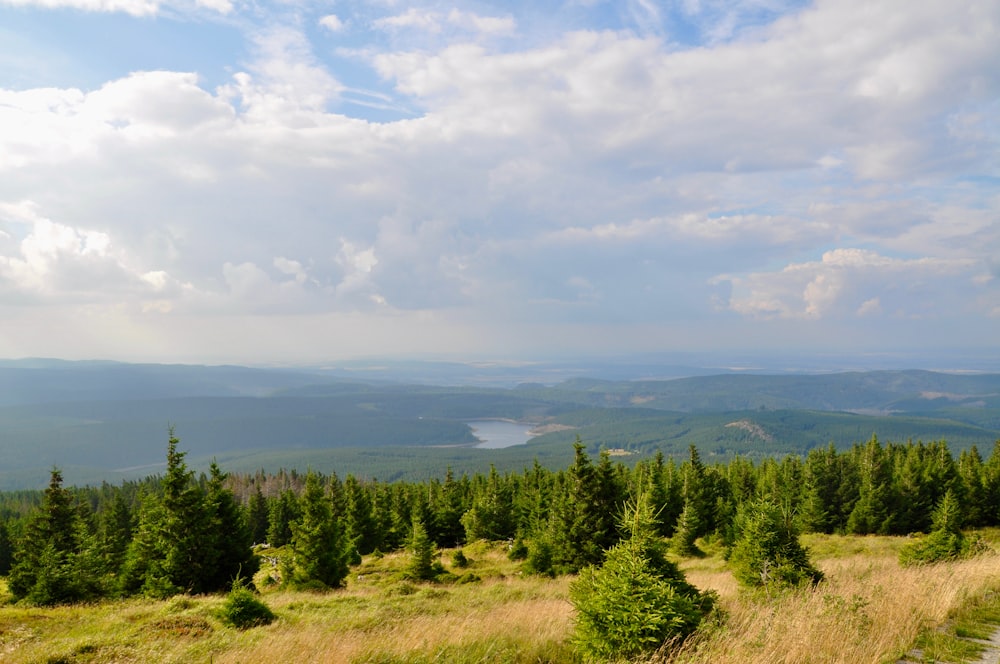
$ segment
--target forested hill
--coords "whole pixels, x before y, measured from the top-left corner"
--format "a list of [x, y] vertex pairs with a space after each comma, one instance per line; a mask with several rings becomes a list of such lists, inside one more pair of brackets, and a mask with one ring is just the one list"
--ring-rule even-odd
[[[565, 466], [577, 435], [593, 454], [604, 446], [631, 462], [656, 454], [684, 455], [692, 443], [710, 457], [763, 457], [805, 452], [832, 442], [839, 450], [867, 440], [874, 434], [887, 441], [945, 440], [956, 452], [974, 445], [987, 450], [1000, 435], [1000, 375], [894, 371], [806, 375], [756, 375], [750, 374], [698, 375], [668, 380], [609, 380], [564, 377], [572, 371], [556, 371], [553, 383], [523, 382], [515, 386], [487, 387], [492, 375], [480, 368], [475, 385], [431, 385], [354, 379], [328, 370], [289, 370], [37, 360], [0, 363], [0, 489], [43, 487], [53, 465], [61, 468], [70, 485], [144, 476], [162, 471], [162, 441], [168, 425], [176, 426], [193, 466], [202, 471], [214, 457], [232, 471], [308, 469], [389, 480], [439, 478], [450, 465], [456, 472], [481, 472], [493, 464], [500, 470], [520, 470], [537, 460], [550, 467]], [[528, 444], [504, 449], [481, 450], [469, 421], [499, 419], [528, 423], [536, 432]], [[549, 367], [534, 367], [534, 374], [545, 374]], [[439, 364], [436, 376], [448, 374]]]
[[815, 375], [775, 375], [731, 374], [680, 378], [672, 380], [607, 381], [588, 379], [573, 379], [549, 388], [536, 385], [522, 385], [519, 393], [544, 398], [569, 399], [582, 404], [609, 407], [637, 406], [683, 412], [717, 412], [761, 409], [796, 409], [890, 413], [895, 412], [924, 412], [955, 407], [1000, 407], [1000, 374], [951, 374], [925, 371], [898, 371], [851, 372]]

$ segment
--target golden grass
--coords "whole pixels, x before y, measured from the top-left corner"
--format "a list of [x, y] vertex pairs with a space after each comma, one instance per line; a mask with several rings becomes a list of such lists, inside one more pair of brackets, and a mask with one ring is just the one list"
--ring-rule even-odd
[[897, 661], [909, 649], [923, 629], [940, 625], [964, 604], [1000, 587], [1000, 556], [991, 555], [957, 563], [917, 568], [900, 568], [894, 555], [900, 541], [887, 538], [854, 538], [849, 547], [861, 546], [864, 551], [817, 560], [827, 579], [815, 588], [768, 598], [739, 592], [725, 571], [690, 570], [687, 578], [700, 588], [713, 588], [720, 593], [721, 620], [688, 643], [675, 661], [687, 663], [742, 663], [792, 664], [827, 662], [866, 664]]
[[[269, 626], [242, 631], [225, 627], [216, 615], [223, 597], [182, 597], [164, 602], [133, 600], [47, 609], [0, 605], [0, 663], [72, 662], [78, 664], [214, 662], [220, 664], [263, 662], [389, 664], [447, 662], [566, 664], [579, 661], [569, 644], [574, 614], [568, 599], [569, 578], [549, 579], [521, 576], [502, 548], [477, 544], [464, 549], [473, 564], [465, 571], [480, 576], [483, 581], [463, 584], [414, 584], [400, 581], [397, 573], [407, 559], [399, 554], [368, 560], [354, 571], [346, 589], [324, 594], [266, 591], [263, 598], [279, 618]], [[949, 565], [902, 569], [896, 561], [901, 538], [804, 537], [827, 579], [816, 588], [772, 597], [748, 595], [740, 590], [718, 555], [682, 561], [689, 582], [719, 593], [720, 617], [685, 645], [675, 661], [686, 664], [843, 662], [860, 664], [893, 663], [912, 646], [922, 630], [942, 624], [960, 608], [1000, 588], [1000, 556], [992, 555]]]

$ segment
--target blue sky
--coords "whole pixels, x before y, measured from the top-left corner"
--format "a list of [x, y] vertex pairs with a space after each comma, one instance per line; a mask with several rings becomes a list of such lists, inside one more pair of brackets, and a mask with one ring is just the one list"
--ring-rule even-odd
[[314, 363], [359, 356], [415, 354], [502, 358], [647, 352], [923, 353], [949, 351], [997, 356], [1000, 332], [1000, 3], [982, 1], [834, 0], [806, 3], [777, 0], [509, 3], [489, 2], [157, 0], [0, 0], [0, 357], [42, 356], [181, 362]]

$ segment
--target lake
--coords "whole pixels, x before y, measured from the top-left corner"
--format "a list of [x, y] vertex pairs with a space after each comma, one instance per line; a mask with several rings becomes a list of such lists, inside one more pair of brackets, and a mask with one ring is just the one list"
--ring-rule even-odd
[[473, 430], [474, 435], [482, 441], [476, 448], [485, 449], [497, 449], [526, 444], [532, 436], [530, 432], [532, 425], [504, 421], [486, 420], [466, 422]]

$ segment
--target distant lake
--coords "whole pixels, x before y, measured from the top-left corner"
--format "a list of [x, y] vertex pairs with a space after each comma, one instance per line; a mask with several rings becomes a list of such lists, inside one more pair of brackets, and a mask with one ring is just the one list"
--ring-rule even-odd
[[526, 444], [531, 437], [530, 431], [531, 425], [504, 421], [487, 420], [483, 421], [472, 421], [467, 423], [473, 430], [473, 434], [482, 441], [474, 447], [482, 449], [497, 449]]

